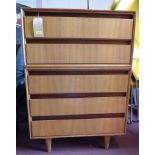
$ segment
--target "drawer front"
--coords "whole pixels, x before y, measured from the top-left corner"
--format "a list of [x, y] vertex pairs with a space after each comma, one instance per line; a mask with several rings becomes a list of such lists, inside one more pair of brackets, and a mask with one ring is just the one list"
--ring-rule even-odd
[[[43, 17], [44, 27], [44, 35], [45, 37], [68, 38], [100, 38], [127, 39], [131, 39], [132, 37], [133, 19], [109, 18], [95, 18], [75, 17]], [[33, 32], [32, 28], [33, 18], [35, 17], [32, 17], [28, 16], [24, 18], [25, 24], [25, 33], [26, 37], [33, 37]]]
[[26, 47], [26, 56], [27, 64], [37, 64], [42, 63], [40, 64], [60, 63], [129, 63], [130, 59], [131, 45], [124, 45], [104, 44], [27, 44]]
[[41, 94], [60, 93], [78, 93], [105, 92], [127, 92], [128, 79], [128, 75], [124, 74], [126, 75], [31, 75], [28, 77], [29, 89], [30, 94]]
[[32, 121], [32, 136], [36, 137], [57, 136], [63, 136], [82, 135], [101, 134], [109, 134], [124, 133], [125, 118], [99, 118], [97, 119], [83, 119], [65, 120], [55, 120], [37, 121]]
[[94, 98], [67, 98], [55, 99], [31, 99], [30, 102], [30, 106], [31, 116], [42, 116], [61, 115], [71, 115], [88, 114], [92, 114], [111, 113], [125, 113], [126, 111], [126, 97], [98, 97]]

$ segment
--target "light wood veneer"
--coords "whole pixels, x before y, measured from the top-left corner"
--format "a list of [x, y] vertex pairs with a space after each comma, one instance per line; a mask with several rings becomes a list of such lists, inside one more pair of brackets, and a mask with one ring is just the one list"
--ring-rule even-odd
[[[44, 17], [44, 32], [46, 37], [54, 37], [59, 38], [63, 37], [70, 38], [111, 38], [132, 39], [132, 35], [133, 19], [129, 19], [103, 18], [90, 18], [72, 17]], [[26, 37], [31, 37], [33, 36], [33, 32], [32, 27], [33, 17], [25, 17], [25, 33]]]

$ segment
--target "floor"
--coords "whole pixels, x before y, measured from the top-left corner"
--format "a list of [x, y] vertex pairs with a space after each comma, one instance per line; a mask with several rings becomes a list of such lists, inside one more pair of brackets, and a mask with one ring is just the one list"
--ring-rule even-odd
[[16, 154], [19, 155], [45, 155], [49, 154], [56, 155], [101, 155], [138, 155], [139, 153], [139, 123], [131, 123], [133, 124], [128, 124], [127, 130], [127, 134], [123, 136], [115, 136], [111, 138], [111, 141], [110, 146], [108, 150], [105, 150], [104, 147], [103, 137], [97, 137], [69, 138], [65, 138], [55, 139], [53, 140], [52, 151], [51, 153], [46, 152], [46, 149], [44, 140], [29, 140], [28, 131], [28, 127], [24, 124], [20, 124], [20, 129], [17, 134]]

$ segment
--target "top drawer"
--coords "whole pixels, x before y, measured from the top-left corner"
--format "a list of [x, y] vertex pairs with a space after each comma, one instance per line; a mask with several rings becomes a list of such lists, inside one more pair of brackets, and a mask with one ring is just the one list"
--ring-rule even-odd
[[[43, 16], [43, 20], [44, 34], [45, 37], [64, 38], [99, 38], [120, 39], [130, 39], [132, 38], [133, 20], [134, 19], [116, 18], [103, 18], [83, 17], [60, 17], [50, 16], [52, 17]], [[35, 16], [25, 16], [24, 18], [25, 34], [26, 38], [29, 37], [33, 37], [33, 20]]]

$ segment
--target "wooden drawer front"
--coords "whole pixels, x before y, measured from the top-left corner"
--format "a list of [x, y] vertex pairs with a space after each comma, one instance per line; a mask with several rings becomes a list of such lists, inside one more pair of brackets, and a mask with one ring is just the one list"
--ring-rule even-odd
[[124, 132], [125, 118], [100, 118], [96, 119], [82, 119], [64, 120], [54, 120], [36, 121], [32, 121], [32, 136], [42, 137], [45, 136], [62, 136], [81, 135], [102, 134], [125, 133]]
[[78, 93], [97, 92], [127, 92], [128, 79], [128, 75], [30, 75], [28, 80], [29, 84], [29, 88], [30, 94], [37, 94], [42, 93], [40, 94], [59, 93]]
[[130, 56], [131, 46], [129, 45], [123, 45], [103, 44], [27, 44], [26, 47], [26, 52], [27, 62], [28, 64], [32, 64], [45, 63], [45, 64], [52, 63], [129, 63], [130, 61]]
[[95, 98], [74, 98], [50, 99], [34, 99], [30, 100], [30, 107], [31, 115], [34, 116], [41, 116], [60, 115], [70, 115], [87, 114], [91, 114], [110, 113], [125, 113], [126, 109], [126, 97], [97, 97]]
[[[133, 19], [110, 18], [93, 18], [75, 17], [43, 17], [44, 27], [44, 35], [45, 37], [72, 38], [100, 38], [127, 39], [132, 39], [132, 35]], [[24, 18], [25, 20], [25, 31], [26, 37], [33, 37], [33, 32], [32, 28], [33, 18], [35, 17], [28, 17], [28, 16]]]

